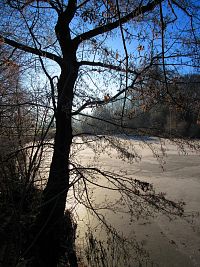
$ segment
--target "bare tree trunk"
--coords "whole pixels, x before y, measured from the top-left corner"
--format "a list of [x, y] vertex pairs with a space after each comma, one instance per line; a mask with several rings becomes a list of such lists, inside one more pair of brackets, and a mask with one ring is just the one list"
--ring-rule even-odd
[[[74, 85], [78, 75], [78, 65], [76, 59], [76, 50], [77, 48], [72, 41], [70, 34], [69, 23], [71, 22], [68, 19], [71, 14], [71, 9], [69, 8], [58, 16], [58, 21], [56, 25], [55, 30], [62, 51], [63, 57], [61, 68], [61, 74], [57, 85], [58, 97], [57, 109], [55, 114], [56, 122], [56, 133], [54, 143], [54, 149], [50, 171], [47, 185], [43, 193], [43, 203], [36, 224], [36, 230], [35, 234], [37, 238], [33, 247], [34, 249], [34, 254], [37, 258], [33, 266], [42, 267], [56, 267], [62, 250], [59, 242], [67, 230], [69, 232], [68, 236], [70, 236], [71, 225], [64, 225], [64, 216], [66, 200], [69, 187], [69, 161], [70, 149], [72, 141], [72, 118], [71, 114], [72, 110], [73, 95]], [[71, 267], [77, 267], [77, 262], [75, 253], [71, 253], [71, 249], [69, 247], [68, 256]]]
[[[69, 225], [64, 225], [64, 214], [67, 195], [69, 188], [69, 157], [72, 140], [72, 120], [71, 113], [72, 109], [73, 93], [74, 84], [78, 74], [78, 70], [76, 61], [73, 62], [67, 61], [67, 68], [63, 67], [58, 85], [58, 105], [56, 113], [56, 133], [54, 143], [54, 149], [50, 171], [47, 185], [43, 193], [43, 201], [39, 216], [37, 221], [34, 235], [38, 237], [33, 247], [34, 249], [34, 262], [31, 266], [55, 267], [62, 252], [60, 245], [60, 241], [63, 236], [64, 230], [66, 233], [66, 227], [68, 227], [70, 232], [71, 226]], [[75, 254], [70, 252], [68, 256], [72, 258], [68, 260], [72, 262], [71, 266], [76, 267], [77, 263]]]

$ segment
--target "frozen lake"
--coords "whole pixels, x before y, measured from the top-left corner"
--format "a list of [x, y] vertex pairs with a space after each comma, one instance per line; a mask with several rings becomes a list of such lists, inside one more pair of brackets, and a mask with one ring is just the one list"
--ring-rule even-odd
[[[92, 203], [98, 207], [98, 212], [105, 216], [106, 220], [125, 236], [138, 242], [134, 245], [140, 247], [149, 252], [150, 258], [142, 262], [140, 266], [183, 267], [200, 266], [200, 218], [197, 213], [200, 213], [200, 159], [199, 152], [197, 152], [191, 147], [173, 144], [166, 140], [162, 140], [161, 144], [157, 139], [144, 140], [144, 142], [135, 139], [123, 140], [125, 149], [134, 152], [136, 158], [129, 162], [122, 160], [118, 149], [109, 148], [106, 143], [93, 145], [92, 139], [89, 147], [84, 144], [83, 140], [79, 139], [74, 140], [78, 145], [71, 151], [74, 156], [74, 160], [80, 167], [95, 167], [112, 172], [122, 173], [127, 177], [134, 179], [139, 179], [153, 184], [156, 191], [162, 192], [166, 192], [168, 198], [175, 201], [179, 201], [183, 200], [186, 204], [184, 213], [190, 217], [184, 218], [180, 218], [176, 217], [172, 220], [160, 213], [156, 213], [152, 216], [139, 217], [138, 219], [130, 218], [130, 214], [126, 214], [123, 210], [113, 212], [105, 208], [110, 206], [117, 201], [120, 197], [117, 191], [106, 189], [107, 183], [104, 179], [97, 175], [93, 180], [94, 184], [86, 182], [90, 189], [88, 193]], [[77, 205], [72, 198], [72, 202], [70, 206], [77, 215], [78, 225], [78, 243], [80, 246], [85, 245], [84, 234], [88, 229], [100, 240], [106, 240], [106, 235], [104, 230], [100, 226], [99, 222], [95, 216], [90, 215], [82, 204]], [[83, 201], [88, 202], [86, 201], [82, 189], [75, 188], [75, 194], [79, 198], [82, 193]], [[123, 266], [119, 259], [118, 263], [107, 266]], [[102, 188], [96, 188], [95, 183], [101, 184]], [[130, 258], [130, 267], [134, 261]], [[135, 255], [133, 248], [131, 254]], [[93, 178], [88, 176], [88, 181]], [[71, 191], [69, 196], [73, 196]], [[195, 214], [192, 220], [192, 214]]]

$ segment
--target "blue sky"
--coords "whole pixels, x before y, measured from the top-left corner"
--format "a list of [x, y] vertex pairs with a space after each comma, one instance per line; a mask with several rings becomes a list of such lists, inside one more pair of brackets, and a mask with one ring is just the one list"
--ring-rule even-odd
[[[129, 57], [129, 62], [133, 61], [132, 62], [135, 66], [141, 64], [144, 59], [144, 55], [148, 59], [151, 53], [151, 48], [152, 42], [150, 42], [153, 32], [152, 24], [148, 20], [144, 23], [140, 22], [136, 23], [133, 22], [123, 25], [124, 29], [126, 28], [130, 31], [132, 31], [133, 36], [127, 44], [128, 52], [132, 53], [132, 57]], [[123, 61], [125, 67], [125, 56], [123, 44], [119, 29], [113, 31], [117, 36], [112, 37], [105, 41], [105, 45], [111, 50], [113, 51], [113, 55], [110, 59], [113, 64], [119, 65], [119, 61]], [[166, 43], [166, 47], [173, 43], [171, 38], [170, 40], [170, 34], [175, 34], [184, 29], [189, 25], [189, 20], [186, 20], [186, 16], [183, 16], [183, 12], [176, 8], [175, 11], [179, 18], [176, 22], [176, 27], [171, 24], [168, 28], [170, 33], [166, 35]], [[49, 12], [48, 16], [48, 20], [45, 21], [44, 27], [48, 26], [50, 30], [53, 30], [52, 24], [48, 22], [53, 20], [54, 25], [55, 24], [56, 18], [56, 13]], [[101, 97], [107, 91], [106, 82], [104, 87], [102, 84], [105, 82], [106, 78], [104, 74], [98, 76], [101, 77], [99, 81], [97, 80], [98, 85], [101, 87], [102, 93]], [[56, 66], [49, 61], [47, 62], [51, 64], [49, 68], [50, 72], [54, 75], [59, 75], [60, 72], [59, 67]], [[158, 33], [158, 37], [154, 41], [154, 53], [156, 49], [160, 52], [161, 50], [161, 42], [160, 33]], [[181, 73], [194, 71], [191, 67], [178, 67]], [[103, 60], [108, 61], [109, 57], [104, 56], [103, 59], [97, 55], [95, 60]], [[116, 88], [115, 82], [119, 84], [119, 80], [116, 78], [113, 82], [113, 88]], [[89, 86], [94, 87], [86, 75], [85, 79], [88, 81]], [[143, 51], [138, 51], [138, 46], [140, 45], [144, 47]], [[44, 30], [43, 26], [39, 29], [42, 36]], [[154, 30], [154, 34], [159, 29], [158, 24]], [[88, 59], [93, 60], [91, 53], [89, 53]], [[164, 6], [164, 13], [165, 15], [168, 9]], [[157, 20], [160, 21], [159, 12], [157, 15]], [[178, 43], [174, 43], [174, 48], [178, 47]], [[183, 63], [186, 63], [187, 58], [183, 59]], [[99, 40], [103, 40], [104, 37], [98, 37]], [[172, 52], [172, 48], [170, 48], [168, 54]], [[200, 4], [200, 1], [193, 1]], [[75, 21], [74, 26], [75, 27], [77, 26]], [[138, 28], [137, 24], [142, 26]], [[93, 27], [90, 24], [89, 28]], [[199, 35], [199, 28], [197, 32]], [[19, 33], [16, 31], [16, 35]], [[170, 44], [167, 44], [168, 40]], [[100, 92], [96, 93], [100, 95]], [[86, 44], [85, 48], [88, 46]], [[51, 37], [51, 34], [48, 35]], [[39, 77], [39, 79], [43, 79]]]

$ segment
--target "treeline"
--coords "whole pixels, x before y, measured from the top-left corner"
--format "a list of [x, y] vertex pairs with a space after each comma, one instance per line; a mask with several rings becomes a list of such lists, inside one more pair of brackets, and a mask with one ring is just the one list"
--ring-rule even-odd
[[97, 134], [119, 134], [121, 133], [150, 135], [167, 137], [172, 136], [183, 137], [200, 138], [200, 75], [195, 74], [176, 77], [172, 76], [166, 87], [166, 86], [163, 80], [156, 73], [147, 79], [144, 77], [132, 88], [130, 87], [127, 94], [123, 98], [112, 101], [105, 101], [105, 104], [95, 108], [91, 112], [83, 116], [79, 125], [83, 132]]

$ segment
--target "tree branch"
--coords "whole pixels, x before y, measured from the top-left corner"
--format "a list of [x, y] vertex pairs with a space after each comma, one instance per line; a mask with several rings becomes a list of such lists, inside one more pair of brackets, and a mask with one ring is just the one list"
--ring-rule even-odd
[[68, 3], [68, 5], [66, 9], [63, 13], [65, 17], [66, 23], [67, 24], [69, 24], [73, 18], [76, 11], [77, 5], [77, 0], [69, 0]]
[[[135, 76], [133, 80], [131, 85], [128, 87], [126, 87], [121, 90], [108, 100], [110, 101], [108, 102], [113, 102], [117, 100], [118, 97], [124, 93], [130, 88], [132, 88], [136, 81], [139, 76], [151, 67], [155, 59], [156, 61], [157, 57], [153, 57], [155, 58], [152, 58], [150, 64], [145, 67], [144, 68], [141, 72], [134, 72]], [[80, 114], [80, 112], [89, 106], [93, 106], [106, 104], [104, 100], [92, 100], [94, 101], [89, 101], [85, 103], [79, 108], [76, 111], [72, 112], [72, 115], [76, 115]], [[88, 62], [91, 63], [93, 62]], [[84, 62], [83, 60], [82, 62]], [[87, 62], [86, 60], [85, 62]]]
[[88, 2], [91, 0], [86, 0], [84, 1], [77, 6], [77, 9], [81, 8], [83, 6]]
[[49, 52], [43, 51], [36, 48], [31, 47], [20, 43], [10, 39], [1, 35], [0, 34], [0, 39], [1, 39], [3, 43], [7, 44], [17, 49], [19, 49], [23, 51], [28, 52], [32, 54], [48, 58], [56, 62], [60, 65], [62, 64], [62, 58], [56, 55]]
[[114, 22], [95, 28], [76, 37], [74, 39], [75, 44], [78, 46], [82, 41], [87, 40], [100, 34], [102, 34], [110, 31], [118, 27], [120, 23], [123, 24], [136, 17], [142, 14], [144, 14], [152, 10], [164, 0], [155, 0], [143, 6], [139, 6], [125, 16], [119, 19]]
[[24, 102], [20, 103], [10, 103], [12, 104], [8, 103], [9, 104], [5, 103], [6, 104], [2, 103], [1, 102], [0, 107], [3, 108], [5, 107], [6, 108], [14, 107], [27, 106], [25, 105], [29, 106], [33, 106], [47, 108], [53, 110], [55, 110], [50, 106], [41, 104], [32, 102]]
[[[126, 69], [121, 67], [122, 66], [116, 66], [111, 64], [107, 64], [102, 62], [98, 62], [84, 61], [80, 61], [79, 64], [79, 66], [83, 66], [84, 65], [89, 66], [100, 67], [107, 68], [111, 70], [121, 71], [122, 72], [126, 72]], [[138, 73], [134, 70], [128, 68], [127, 71], [128, 72], [133, 74], [137, 74]]]

